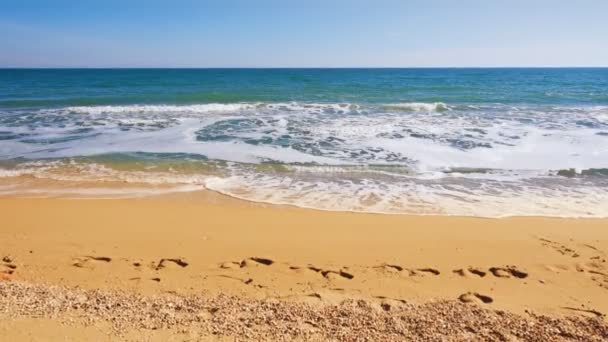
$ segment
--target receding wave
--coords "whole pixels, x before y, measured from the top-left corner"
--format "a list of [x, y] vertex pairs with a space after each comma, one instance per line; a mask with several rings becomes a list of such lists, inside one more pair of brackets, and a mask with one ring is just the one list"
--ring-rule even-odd
[[0, 195], [91, 197], [114, 198], [150, 196], [173, 192], [196, 191], [206, 189], [244, 200], [325, 210], [403, 214], [460, 215], [490, 217], [521, 216], [598, 217], [608, 217], [608, 179], [603, 170], [588, 170], [578, 173], [576, 177], [564, 177], [553, 172], [501, 170], [491, 169], [457, 169], [429, 174], [420, 174], [404, 166], [376, 165], [330, 165], [273, 163], [247, 164], [217, 161], [189, 155], [163, 154], [131, 154], [33, 161], [14, 161], [0, 165]]
[[[82, 186], [93, 194], [96, 190], [109, 196], [120, 187], [135, 189], [154, 188], [153, 194], [179, 189], [193, 191], [205, 188], [247, 200], [331, 210], [413, 214], [471, 215], [479, 216], [532, 215], [583, 217], [608, 217], [608, 138], [608, 106], [508, 105], [493, 103], [451, 103], [447, 101], [394, 103], [252, 102], [184, 104], [147, 104], [75, 106], [28, 109], [0, 109], [0, 182], [4, 187], [0, 194], [14, 194], [26, 188], [18, 186], [22, 180], [44, 180]], [[26, 191], [40, 195], [45, 191], [30, 188]], [[111, 190], [99, 189], [101, 183]]]

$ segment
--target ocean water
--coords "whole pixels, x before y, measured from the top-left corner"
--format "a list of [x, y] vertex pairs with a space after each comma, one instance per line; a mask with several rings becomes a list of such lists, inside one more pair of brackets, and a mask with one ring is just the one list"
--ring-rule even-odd
[[[608, 217], [608, 69], [576, 68], [568, 69], [180, 69], [0, 70], [0, 195], [33, 195], [142, 196], [174, 191], [194, 191], [207, 189], [247, 200], [330, 210], [409, 214], [465, 215], [491, 217], [526, 215], [573, 217]], [[46, 188], [35, 181], [51, 180], [55, 186]]]

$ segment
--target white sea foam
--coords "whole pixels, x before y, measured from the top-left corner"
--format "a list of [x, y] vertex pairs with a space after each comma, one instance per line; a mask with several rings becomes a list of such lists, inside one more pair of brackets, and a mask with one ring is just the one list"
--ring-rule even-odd
[[259, 104], [251, 103], [231, 103], [227, 104], [219, 103], [211, 103], [209, 104], [183, 105], [131, 105], [119, 106], [115, 105], [105, 106], [81, 106], [67, 107], [63, 109], [66, 112], [97, 115], [102, 114], [121, 114], [144, 113], [150, 114], [153, 113], [201, 113], [224, 112], [234, 112], [245, 109], [250, 109], [255, 108]]
[[29, 178], [44, 180], [76, 182], [110, 182], [139, 184], [160, 185], [183, 184], [200, 185], [204, 183], [206, 177], [204, 175], [192, 174], [183, 174], [172, 172], [157, 172], [135, 171], [117, 170], [100, 164], [89, 162], [76, 162], [73, 160], [56, 160], [52, 161], [34, 161], [21, 163], [13, 169], [8, 169], [0, 168], [0, 178], [15, 178], [25, 176]]
[[[332, 210], [397, 214], [420, 214], [467, 215], [488, 217], [521, 216], [608, 217], [608, 179], [597, 182], [556, 177], [534, 173], [495, 171], [470, 175], [459, 173], [451, 173], [439, 178], [426, 177], [381, 166], [366, 167], [360, 166], [287, 166], [286, 170], [260, 169], [247, 164], [228, 163], [218, 174], [205, 172], [158, 171], [153, 167], [135, 171], [122, 170], [95, 163], [68, 161], [39, 161], [20, 164], [19, 169], [0, 172], [1, 178], [28, 176], [36, 179], [68, 182], [66, 187], [44, 187], [18, 186], [19, 182], [10, 180], [12, 187], [0, 189], [0, 195], [18, 195], [90, 197], [114, 198], [123, 197], [149, 196], [172, 192], [194, 191], [208, 189], [234, 197], [251, 201], [298, 206], [323, 210]], [[103, 184], [125, 184], [117, 189]], [[80, 184], [75, 188], [68, 184]]]
[[[516, 108], [489, 114], [484, 109], [461, 112], [428, 113], [416, 112], [405, 115], [398, 112], [365, 109], [351, 104], [322, 104], [276, 103], [272, 104], [215, 104], [184, 106], [143, 106], [73, 107], [88, 113], [107, 113], [102, 117], [81, 118], [52, 112], [41, 114], [39, 126], [4, 126], [1, 130], [26, 136], [22, 139], [3, 141], [0, 147], [0, 158], [26, 157], [31, 158], [66, 157], [104, 153], [141, 152], [186, 153], [202, 154], [211, 158], [241, 162], [257, 162], [267, 160], [289, 163], [354, 164], [378, 163], [407, 164], [423, 172], [455, 167], [522, 169], [602, 168], [608, 158], [608, 140], [597, 133], [607, 129], [602, 127], [606, 111], [605, 107], [532, 109]], [[405, 104], [414, 108], [436, 108], [439, 104], [414, 104]], [[187, 114], [193, 111], [206, 112], [204, 117], [192, 117]], [[49, 116], [58, 124], [47, 124]], [[226, 110], [220, 114], [213, 110]], [[228, 120], [241, 120], [233, 124]], [[199, 140], [201, 134], [209, 135]], [[84, 127], [89, 131], [79, 132]]]
[[[608, 107], [551, 107], [488, 105], [446, 105], [442, 103], [411, 103], [363, 106], [345, 103], [291, 103], [253, 103], [162, 106], [143, 105], [76, 107], [43, 110], [31, 113], [13, 113], [0, 117], [0, 132], [6, 136], [0, 143], [0, 159], [25, 158], [32, 159], [63, 158], [134, 152], [203, 155], [210, 159], [228, 161], [221, 174], [196, 174], [150, 170], [122, 171], [94, 163], [70, 165], [45, 161], [12, 168], [0, 168], [0, 178], [26, 176], [63, 181], [111, 181], [167, 187], [186, 185], [198, 190], [203, 186], [233, 196], [250, 200], [295, 205], [321, 209], [402, 213], [495, 216], [508, 215], [589, 216], [608, 216], [608, 184], [603, 180], [576, 179], [568, 180], [553, 176], [556, 170], [574, 168], [579, 170], [608, 167], [608, 137], [597, 133], [608, 132]], [[286, 173], [250, 166], [264, 162], [286, 166]]]
[[[339, 113], [346, 113], [360, 108], [360, 105], [345, 103], [301, 103], [295, 102], [273, 103], [264, 103], [260, 102], [252, 103], [216, 103], [185, 105], [127, 105], [121, 106], [117, 105], [99, 106], [75, 106], [62, 108], [58, 110], [63, 113], [72, 113], [96, 115], [107, 114], [173, 114], [177, 113], [188, 114], [229, 113], [237, 114], [242, 111], [251, 110], [264, 110], [310, 112], [310, 113], [319, 112], [330, 110]], [[436, 108], [445, 107], [445, 104], [427, 104]], [[411, 104], [415, 107], [424, 108], [426, 104]]]
[[403, 103], [385, 104], [383, 108], [390, 109], [394, 109], [407, 111], [424, 112], [442, 112], [451, 109], [444, 103], [439, 102], [433, 103], [409, 102], [411, 103]]
[[308, 182], [295, 179], [289, 176], [280, 177], [253, 175], [244, 175], [225, 178], [208, 178], [205, 183], [205, 187], [230, 196], [251, 201], [288, 205], [324, 210], [367, 212], [394, 214], [477, 216], [486, 217], [531, 216], [576, 217], [608, 217], [608, 192], [599, 188], [591, 186], [573, 190], [566, 187], [557, 187], [547, 188], [542, 186], [506, 184], [480, 185], [474, 188], [452, 184], [426, 184], [413, 181], [384, 183], [380, 181], [364, 180], [359, 182], [345, 181], [322, 181]]
[[90, 199], [111, 199], [134, 198], [154, 196], [162, 195], [172, 193], [191, 192], [201, 190], [200, 186], [185, 185], [159, 188], [147, 187], [134, 187], [134, 186], [118, 188], [111, 188], [98, 185], [94, 187], [87, 187], [80, 185], [77, 187], [58, 187], [52, 188], [38, 187], [34, 188], [30, 187], [18, 187], [14, 188], [0, 187], [0, 196], [34, 197], [39, 198], [58, 197], [67, 198]]

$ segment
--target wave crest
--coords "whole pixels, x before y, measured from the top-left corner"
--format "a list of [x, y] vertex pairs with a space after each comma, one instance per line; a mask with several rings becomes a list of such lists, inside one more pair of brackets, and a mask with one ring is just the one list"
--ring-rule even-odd
[[423, 112], [441, 112], [450, 110], [450, 107], [444, 103], [440, 102], [432, 103], [410, 102], [408, 103], [403, 103], [385, 104], [383, 107], [387, 109], [406, 111]]
[[248, 103], [233, 103], [229, 104], [213, 103], [207, 104], [185, 105], [133, 105], [117, 106], [113, 105], [107, 106], [77, 106], [64, 108], [64, 111], [69, 112], [83, 114], [90, 114], [94, 115], [99, 114], [141, 113], [199, 113], [222, 112], [231, 112], [246, 109], [252, 109], [260, 104]]

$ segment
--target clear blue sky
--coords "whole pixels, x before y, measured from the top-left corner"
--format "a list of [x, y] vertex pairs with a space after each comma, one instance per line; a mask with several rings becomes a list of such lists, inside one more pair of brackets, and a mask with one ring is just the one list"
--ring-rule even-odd
[[608, 0], [353, 0], [99, 0], [0, 0], [0, 67], [293, 67], [472, 66], [608, 66]]

